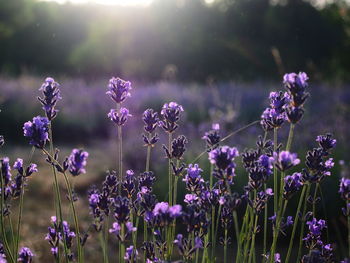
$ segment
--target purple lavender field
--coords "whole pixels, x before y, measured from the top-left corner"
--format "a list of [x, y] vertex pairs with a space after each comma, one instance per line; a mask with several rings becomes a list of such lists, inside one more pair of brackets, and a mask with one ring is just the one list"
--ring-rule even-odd
[[[145, 261], [159, 262], [182, 259], [186, 261], [227, 261], [234, 256], [237, 262], [286, 262], [295, 262], [297, 253], [305, 263], [315, 257], [326, 262], [338, 261], [346, 256], [346, 218], [342, 212], [347, 194], [347, 181], [342, 181], [342, 194], [338, 193], [340, 179], [347, 177], [347, 157], [349, 93], [345, 87], [333, 88], [331, 95], [329, 86], [310, 83], [304, 91], [312, 95], [299, 105], [305, 111], [301, 120], [293, 124], [294, 134], [291, 140], [288, 118], [270, 119], [261, 114], [270, 103], [272, 108], [291, 100], [285, 83], [262, 83], [248, 84], [231, 82], [206, 85], [159, 82], [146, 85], [132, 82], [132, 88], [106, 94], [108, 80], [88, 81], [76, 79], [63, 79], [57, 88], [51, 80], [43, 83], [44, 90], [39, 91], [43, 79], [24, 76], [17, 79], [1, 78], [1, 105], [2, 133], [6, 141], [2, 148], [2, 160], [3, 185], [8, 185], [9, 196], [3, 195], [3, 220], [8, 248], [4, 245], [3, 254], [10, 263], [9, 251], [18, 244], [30, 248], [35, 262], [61, 261], [102, 262], [118, 257], [128, 262]], [[37, 137], [29, 132], [23, 137], [23, 123], [43, 113], [38, 95], [43, 103], [48, 103], [44, 111], [50, 120], [54, 144], [60, 151], [57, 160], [51, 159], [49, 137]], [[274, 218], [275, 195], [270, 197], [262, 189], [267, 188], [274, 192], [274, 168], [278, 177], [284, 176], [279, 187], [281, 204], [287, 204], [284, 209], [278, 207]], [[22, 183], [16, 188], [21, 172], [19, 161], [9, 170], [16, 158], [23, 158], [26, 165], [30, 162], [37, 164], [38, 172], [27, 176], [28, 170], [23, 171]], [[166, 211], [165, 204], [179, 204], [179, 210], [152, 222], [147, 211]], [[319, 135], [329, 133], [336, 139], [336, 147], [316, 157], [328, 141], [321, 145]], [[60, 193], [62, 220], [70, 224], [68, 232], [60, 233], [56, 186]], [[284, 161], [283, 151], [288, 146], [290, 151], [298, 154], [297, 161]], [[105, 209], [102, 203], [104, 191], [116, 191]], [[117, 99], [120, 111], [108, 113]], [[279, 146], [274, 149], [274, 128], [277, 132]], [[264, 172], [257, 165], [268, 157]], [[84, 156], [84, 152], [71, 152], [72, 148], [84, 149], [90, 155]], [[57, 233], [57, 237], [45, 236], [48, 229]], [[295, 241], [290, 250], [290, 237], [295, 230]], [[56, 87], [58, 93], [50, 97], [50, 87]], [[169, 133], [174, 140], [169, 152], [168, 139]], [[270, 95], [270, 91], [280, 90], [286, 93]], [[118, 136], [122, 127], [122, 150]], [[299, 237], [308, 238], [302, 241], [298, 254]], [[274, 259], [269, 258], [270, 248], [274, 250]], [[227, 157], [230, 164], [219, 164]], [[210, 209], [201, 210], [207, 201]], [[75, 216], [79, 221], [79, 232], [75, 223]], [[168, 165], [172, 182], [169, 187]], [[54, 169], [57, 179], [57, 186], [52, 174]], [[21, 224], [19, 236], [17, 230], [19, 219]], [[173, 103], [162, 105], [175, 100], [182, 108]], [[114, 185], [110, 190], [106, 190], [108, 183]], [[274, 235], [279, 226], [279, 238]], [[146, 108], [152, 108], [154, 112], [146, 112]], [[79, 233], [81, 238], [80, 243], [76, 242]], [[168, 111], [177, 117], [167, 116]], [[321, 158], [319, 165], [314, 158]], [[295, 210], [299, 212], [297, 223]], [[304, 224], [303, 236], [300, 228]], [[21, 210], [21, 220], [17, 216]]]
[[232, 263], [350, 263], [350, 88], [350, 2], [344, 0], [16, 0], [0, 2], [0, 263], [85, 263], [171, 263]]

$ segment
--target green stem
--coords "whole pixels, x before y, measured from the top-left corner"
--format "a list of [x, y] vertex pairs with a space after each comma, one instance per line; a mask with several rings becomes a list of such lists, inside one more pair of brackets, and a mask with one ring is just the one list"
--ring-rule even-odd
[[302, 244], [304, 232], [305, 221], [304, 218], [306, 213], [307, 205], [307, 200], [310, 192], [311, 186], [309, 183], [307, 186], [306, 195], [305, 195], [303, 211], [301, 221], [301, 229], [299, 237], [299, 245], [298, 249], [297, 260], [296, 262], [299, 262], [300, 260], [302, 249]]
[[[58, 217], [60, 221], [59, 224], [62, 224], [63, 220], [62, 211], [60, 192], [57, 176], [56, 170], [54, 166], [52, 164], [51, 166], [52, 172], [54, 176], [54, 186], [56, 193], [56, 203], [58, 207], [58, 215], [56, 212], [56, 218]], [[49, 125], [49, 140], [50, 154], [51, 160], [54, 160], [53, 156], [54, 152], [54, 148], [52, 130], [52, 126], [50, 122]], [[69, 262], [68, 256], [68, 252], [66, 244], [65, 237], [63, 241], [65, 257], [66, 262]], [[64, 238], [65, 234], [62, 228], [61, 233]], [[58, 246], [58, 257], [60, 257], [60, 250]]]
[[316, 218], [316, 201], [315, 203], [317, 196], [318, 189], [319, 187], [319, 183], [317, 183], [315, 187], [314, 193], [312, 206], [313, 216], [314, 217]]
[[106, 249], [104, 240], [103, 233], [101, 230], [99, 233], [99, 237], [100, 243], [103, 253], [103, 262], [106, 263], [107, 263], [106, 254]]
[[[65, 172], [63, 172], [65, 182], [68, 192], [70, 205], [73, 213], [74, 222], [76, 233], [76, 240], [78, 256], [78, 262], [82, 262], [81, 254], [82, 252], [80, 239], [80, 235], [79, 224], [77, 215], [74, 203], [73, 196], [72, 188], [69, 180]], [[59, 166], [62, 171], [64, 171], [63, 167], [53, 158], [49, 152], [43, 148], [43, 152], [57, 165]], [[60, 207], [60, 203], [59, 201], [59, 205]]]
[[13, 254], [15, 255], [18, 253], [15, 251], [16, 247], [15, 248], [16, 244], [15, 237], [13, 227], [12, 219], [10, 215], [11, 214], [7, 215], [9, 225], [10, 225], [11, 240], [13, 247]]
[[288, 248], [287, 257], [286, 255], [285, 263], [288, 263], [290, 258], [294, 241], [294, 239], [298, 223], [299, 218], [299, 214], [304, 198], [307, 186], [306, 188], [305, 184], [302, 188], [302, 190], [301, 195], [300, 195], [298, 204], [294, 219], [294, 222], [291, 236]]
[[[349, 254], [348, 254], [350, 258], [350, 216], [349, 215], [347, 216], [348, 232], [348, 252]], [[349, 208], [349, 201], [347, 201], [347, 213], [348, 215], [350, 213]]]
[[[103, 257], [105, 261], [103, 262], [107, 263], [109, 262], [108, 253], [108, 242], [109, 228], [108, 230], [109, 226], [109, 217], [108, 215], [104, 224], [105, 225], [104, 232], [104, 238], [103, 243], [104, 241], [104, 246]], [[101, 231], [102, 233], [102, 230]]]
[[[219, 218], [220, 220], [222, 206], [220, 204], [218, 211], [218, 213], [215, 226], [216, 226], [214, 233], [214, 241], [218, 240], [217, 239], [217, 235], [219, 226]], [[213, 256], [215, 257], [216, 242], [214, 242], [213, 247], [214, 254]]]
[[252, 237], [251, 250], [250, 248], [249, 258], [248, 262], [251, 263], [253, 255], [254, 253], [254, 259], [255, 257], [255, 242], [256, 232], [258, 220], [258, 215], [254, 214], [254, 219], [255, 217], [254, 222], [255, 220], [254, 225], [254, 227], [252, 233], [253, 236]]
[[[278, 206], [278, 186], [277, 179], [278, 181], [277, 168], [275, 164], [273, 169], [274, 179], [274, 212], [277, 216]], [[277, 128], [274, 128], [274, 151], [275, 153], [277, 149], [278, 137], [278, 132]]]
[[[18, 214], [17, 231], [16, 245], [15, 254], [15, 258], [17, 261], [17, 254], [18, 254], [20, 237], [21, 227], [22, 216], [24, 199], [24, 178], [22, 178], [22, 186], [23, 186], [20, 193], [20, 198]], [[29, 156], [29, 163], [31, 162], [35, 149], [35, 147], [33, 146]]]
[[[172, 183], [172, 171], [171, 162], [171, 158], [169, 158], [168, 161], [168, 177], [169, 195], [169, 206], [172, 206], [172, 199], [173, 195], [172, 190], [173, 190]], [[171, 156], [172, 137], [172, 133], [169, 133], [168, 140], [168, 149]]]
[[274, 231], [273, 241], [272, 245], [271, 250], [269, 261], [272, 263], [274, 262], [274, 257], [277, 245], [277, 243], [279, 235], [281, 222], [285, 212], [288, 202], [288, 200], [284, 200], [283, 202], [282, 200], [283, 209], [278, 214], [276, 219], [276, 223]]
[[12, 254], [10, 247], [8, 243], [7, 236], [5, 228], [3, 211], [4, 211], [5, 200], [4, 191], [4, 179], [2, 173], [2, 164], [0, 167], [0, 175], [1, 191], [0, 210], [0, 217], [1, 229], [4, 245], [11, 262], [14, 263], [16, 262]]
[[233, 218], [235, 231], [236, 235], [237, 245], [237, 253], [240, 253], [240, 249], [241, 250], [239, 241], [240, 233], [238, 221], [237, 211], [235, 209], [233, 212]]
[[227, 226], [225, 228], [225, 237], [224, 252], [224, 263], [227, 263], [227, 242], [228, 244], [227, 237], [228, 233]]
[[235, 262], [240, 262], [241, 255], [241, 251], [240, 251], [242, 248], [243, 242], [247, 235], [247, 224], [249, 213], [248, 214], [249, 207], [247, 207], [244, 215], [241, 229], [238, 244], [238, 248], [239, 250], [237, 251], [236, 258]]
[[291, 123], [290, 126], [289, 134], [286, 147], [286, 151], [289, 151], [291, 147], [292, 142], [294, 134], [294, 132], [295, 124]]
[[[263, 245], [263, 255], [266, 255], [267, 241], [267, 230], [268, 214], [268, 203], [265, 204], [264, 213], [264, 228]], [[264, 186], [264, 190], [266, 193], [267, 186], [265, 182]]]

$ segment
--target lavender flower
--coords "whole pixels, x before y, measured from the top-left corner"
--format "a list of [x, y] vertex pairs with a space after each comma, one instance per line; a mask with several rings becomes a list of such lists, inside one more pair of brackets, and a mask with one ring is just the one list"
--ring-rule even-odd
[[129, 119], [127, 118], [133, 115], [129, 114], [129, 110], [125, 108], [121, 108], [119, 111], [115, 109], [111, 109], [109, 113], [107, 115], [110, 119], [112, 121], [117, 125], [119, 126], [123, 126], [126, 122]]
[[84, 175], [86, 172], [85, 167], [87, 163], [87, 159], [89, 155], [86, 151], [84, 151], [81, 149], [73, 149], [69, 157], [68, 158], [68, 168], [70, 172], [73, 176], [77, 176], [83, 173]]
[[184, 178], [183, 180], [186, 184], [187, 189], [191, 192], [194, 193], [196, 193], [200, 191], [202, 187], [202, 183], [204, 182], [203, 178], [201, 176], [201, 172], [204, 171], [200, 168], [199, 168], [198, 164], [189, 164], [188, 168], [186, 169], [187, 173]]
[[183, 235], [179, 233], [174, 241], [174, 243], [177, 247], [181, 256], [182, 256], [185, 261], [191, 260], [194, 254], [198, 249], [203, 248], [203, 242], [200, 237], [195, 237], [194, 244], [191, 243], [193, 242], [189, 239], [183, 238]]
[[306, 89], [308, 85], [307, 80], [308, 80], [308, 76], [303, 72], [298, 73], [300, 74], [293, 73], [285, 74], [283, 80], [284, 85], [291, 94], [292, 100], [292, 106], [297, 107], [299, 107], [303, 105], [307, 98], [308, 98], [309, 94], [305, 92]]
[[123, 80], [122, 79], [113, 77], [109, 81], [108, 88], [109, 90], [105, 93], [110, 96], [112, 100], [113, 100], [117, 103], [121, 103], [128, 97], [130, 97], [131, 83], [131, 82]]
[[163, 144], [163, 149], [164, 149], [166, 154], [169, 159], [175, 158], [179, 160], [181, 160], [183, 156], [183, 155], [186, 150], [185, 146], [188, 142], [187, 138], [183, 135], [181, 135], [172, 141], [171, 151], [164, 145]]
[[10, 182], [11, 178], [11, 167], [9, 162], [9, 158], [7, 157], [3, 157], [5, 158], [0, 159], [1, 169], [1, 174], [3, 178], [4, 182], [4, 186], [3, 187], [7, 185]]
[[126, 230], [127, 231], [123, 234], [125, 235], [121, 235], [121, 231], [122, 227], [118, 222], [114, 222], [111, 229], [109, 229], [109, 232], [112, 233], [117, 236], [117, 237], [121, 242], [125, 242], [128, 237], [134, 232], [138, 229], [137, 228], [133, 226], [132, 222], [128, 222], [125, 224]]
[[322, 230], [327, 227], [326, 224], [325, 220], [319, 219], [321, 220], [316, 220], [318, 219], [314, 218], [310, 221], [307, 221], [306, 224], [307, 224], [309, 229], [309, 233], [307, 235], [303, 240], [306, 242], [306, 246], [310, 249], [312, 249], [323, 246], [323, 243], [321, 239]]
[[133, 246], [132, 245], [127, 248], [126, 247], [125, 257], [124, 255], [124, 260], [129, 263], [130, 262], [136, 262], [137, 260], [138, 253], [137, 249], [133, 248], [135, 247]]
[[297, 158], [297, 154], [288, 152], [289, 151], [282, 151], [277, 154], [277, 153], [274, 154], [276, 165], [277, 168], [281, 171], [285, 171], [289, 169], [294, 166], [298, 165], [300, 163], [300, 159]]
[[327, 133], [329, 134], [323, 135], [321, 135], [317, 136], [316, 140], [319, 144], [323, 151], [327, 153], [336, 146], [336, 139], [333, 139], [331, 134]]
[[261, 117], [261, 121], [260, 123], [262, 127], [266, 132], [275, 128], [280, 128], [286, 119], [286, 115], [285, 112], [280, 113], [278, 110], [271, 108], [266, 108], [262, 114]]
[[152, 189], [155, 179], [156, 179], [153, 172], [151, 171], [147, 172], [141, 173], [138, 179], [139, 185], [139, 190], [141, 191], [143, 187], [145, 187], [150, 191], [152, 191]]
[[290, 199], [292, 195], [296, 192], [301, 188], [303, 184], [302, 179], [302, 174], [300, 173], [292, 173], [294, 174], [285, 176], [284, 181], [284, 188], [283, 197], [286, 199]]
[[260, 213], [265, 207], [266, 204], [270, 198], [274, 195], [272, 190], [271, 188], [267, 188], [266, 191], [262, 191], [258, 192], [256, 198], [253, 200], [251, 200], [246, 196], [248, 203], [255, 211], [256, 213]]
[[158, 126], [159, 120], [158, 113], [156, 112], [152, 109], [148, 109], [144, 111], [142, 119], [145, 124], [144, 129], [147, 133], [151, 133], [155, 131], [156, 127]]
[[341, 195], [341, 197], [345, 200], [349, 200], [350, 202], [350, 179], [346, 178], [342, 178], [340, 182], [340, 185], [339, 192]]
[[33, 260], [34, 255], [31, 250], [27, 247], [22, 247], [19, 252], [18, 262], [29, 263], [31, 263]]
[[62, 237], [61, 233], [60, 232], [59, 225], [57, 224], [57, 220], [55, 216], [52, 216], [51, 218], [51, 222], [53, 226], [54, 227], [48, 227], [48, 232], [45, 237], [45, 240], [47, 240], [51, 246], [51, 252], [55, 258], [58, 256], [59, 242]]
[[221, 126], [217, 123], [216, 123], [212, 125], [212, 129], [204, 134], [204, 136], [202, 137], [206, 142], [208, 150], [209, 151], [216, 148], [220, 142], [221, 137], [219, 133], [220, 127]]
[[122, 182], [123, 188], [127, 194], [127, 196], [130, 200], [132, 198], [133, 194], [134, 193], [136, 189], [135, 185], [135, 181], [134, 172], [132, 170], [128, 170], [127, 169], [126, 174], [124, 181]]
[[129, 205], [129, 199], [125, 198], [126, 197], [117, 196], [114, 200], [114, 216], [118, 223], [121, 224], [128, 222], [130, 210]]
[[179, 121], [181, 112], [184, 112], [183, 107], [175, 102], [171, 102], [163, 105], [161, 112], [163, 119], [160, 123], [161, 127], [167, 132], [170, 133], [174, 132], [177, 128], [178, 126], [177, 122]]
[[295, 124], [300, 121], [304, 114], [304, 109], [300, 107], [297, 107], [292, 106], [288, 107], [286, 112], [289, 123], [290, 122], [294, 124]]
[[168, 202], [161, 202], [156, 204], [151, 214], [147, 214], [146, 221], [152, 219], [155, 223], [156, 221], [156, 225], [162, 226], [167, 225], [173, 222], [177, 217], [181, 216], [182, 212], [182, 207], [179, 205], [169, 206]]
[[53, 78], [49, 77], [48, 78], [47, 77], [39, 90], [43, 92], [43, 98], [38, 97], [38, 99], [43, 106], [43, 110], [45, 111], [46, 115], [46, 116], [50, 121], [56, 117], [57, 115], [58, 110], [54, 109], [57, 103], [57, 101], [61, 99], [59, 87], [60, 86]]
[[223, 170], [229, 169], [235, 167], [235, 164], [233, 162], [234, 158], [238, 156], [239, 154], [238, 150], [235, 147], [231, 148], [227, 146], [223, 146], [213, 150], [209, 153], [209, 159], [212, 164], [215, 164], [218, 169]]
[[286, 92], [284, 93], [280, 91], [281, 92], [271, 92], [269, 96], [270, 101], [270, 105], [272, 109], [276, 109], [275, 110], [278, 114], [282, 114], [284, 111], [290, 100], [290, 95]]
[[30, 121], [29, 121], [25, 123], [23, 128], [24, 132], [24, 136], [29, 138], [30, 139], [29, 143], [34, 146], [38, 148], [43, 148], [48, 140], [49, 140], [48, 133], [49, 126], [49, 122], [48, 118], [44, 117], [36, 116], [38, 117], [34, 117], [32, 122]]
[[227, 146], [222, 146], [209, 152], [209, 159], [212, 164], [215, 164], [215, 168], [213, 174], [213, 175], [219, 179], [219, 180], [229, 182], [227, 183], [232, 184], [235, 173], [234, 173], [236, 165], [234, 162], [234, 158], [238, 156], [239, 154], [237, 149], [235, 148], [231, 148]]

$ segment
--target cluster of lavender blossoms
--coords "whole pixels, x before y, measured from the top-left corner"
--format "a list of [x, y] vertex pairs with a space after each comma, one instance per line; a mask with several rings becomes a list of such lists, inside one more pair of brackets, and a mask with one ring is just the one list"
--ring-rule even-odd
[[[90, 216], [89, 227], [79, 223], [79, 216], [77, 208], [78, 195], [74, 190], [71, 180], [86, 173], [88, 153], [81, 149], [73, 149], [68, 157], [61, 161], [53, 144], [52, 131], [52, 122], [58, 114], [57, 103], [60, 99], [60, 85], [52, 78], [46, 78], [40, 89], [43, 95], [39, 99], [46, 117], [37, 116], [24, 124], [23, 131], [33, 149], [39, 151], [46, 156], [46, 161], [52, 170], [55, 193], [56, 215], [52, 216], [45, 239], [55, 262], [85, 262], [84, 246], [98, 238], [102, 253], [101, 262], [106, 263], [113, 257], [119, 262], [203, 262], [233, 261], [239, 263], [323, 262], [328, 263], [334, 262], [334, 246], [322, 240], [322, 232], [326, 227], [326, 220], [316, 219], [321, 198], [321, 183], [330, 176], [334, 163], [331, 153], [337, 142], [330, 134], [316, 136], [317, 147], [307, 152], [304, 168], [298, 168], [302, 164], [296, 153], [291, 152], [294, 130], [304, 114], [304, 103], [310, 95], [306, 92], [308, 78], [306, 73], [287, 73], [282, 80], [285, 91], [274, 91], [269, 94], [269, 106], [263, 112], [260, 122], [263, 131], [253, 148], [240, 150], [222, 143], [236, 132], [222, 138], [219, 124], [215, 122], [202, 138], [205, 143], [204, 151], [190, 163], [186, 157], [186, 148], [189, 142], [185, 136], [178, 133], [184, 108], [176, 102], [165, 103], [158, 113], [155, 109], [146, 109], [140, 118], [144, 123], [142, 139], [146, 148], [144, 169], [133, 170], [128, 167], [123, 169], [122, 130], [131, 114], [122, 104], [130, 96], [131, 82], [117, 78], [110, 79], [107, 94], [116, 104], [116, 109], [111, 109], [107, 116], [117, 127], [117, 163], [115, 169], [108, 171], [102, 183], [89, 189], [87, 194]], [[0, 158], [1, 186], [0, 262], [33, 262], [34, 253], [26, 246], [19, 249], [21, 216], [18, 217], [18, 233], [10, 243], [5, 222], [11, 216], [11, 205], [19, 198], [19, 211], [22, 212], [24, 190], [29, 176], [38, 171], [36, 164], [24, 165], [24, 161], [18, 158], [11, 167], [9, 158]], [[162, 146], [168, 166], [168, 180], [160, 179], [168, 185], [167, 200], [158, 200], [153, 191], [155, 182], [163, 175], [153, 173], [159, 168], [151, 170], [152, 150], [162, 138], [157, 132], [159, 126], [169, 139]], [[341, 179], [339, 193], [347, 203], [343, 211], [350, 227], [350, 176], [345, 176]], [[286, 143], [277, 134], [287, 120], [290, 124], [290, 131]], [[289, 211], [288, 206], [294, 198], [300, 198], [294, 216], [286, 215]], [[278, 240], [287, 238], [289, 242], [287, 253], [281, 253]], [[68, 213], [62, 213], [64, 201], [70, 205]], [[65, 182], [66, 189], [57, 182], [60, 175]], [[198, 159], [207, 154], [207, 165]], [[222, 255], [218, 253], [218, 245], [224, 246]], [[64, 190], [67, 198], [61, 200], [61, 194]], [[0, 135], [0, 147], [5, 142]], [[294, 243], [299, 236], [299, 247]], [[240, 160], [244, 169], [239, 169]], [[270, 220], [272, 227], [267, 227]], [[233, 260], [228, 259], [231, 253]]]

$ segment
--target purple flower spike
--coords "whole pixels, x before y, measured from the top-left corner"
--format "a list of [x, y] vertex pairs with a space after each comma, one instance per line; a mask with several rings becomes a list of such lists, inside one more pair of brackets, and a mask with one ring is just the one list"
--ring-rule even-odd
[[142, 119], [145, 124], [144, 129], [147, 133], [151, 133], [155, 131], [156, 127], [158, 126], [159, 120], [158, 113], [156, 112], [152, 109], [148, 109], [144, 111]]
[[34, 255], [31, 250], [27, 247], [22, 247], [20, 250], [18, 260], [18, 262], [29, 263], [31, 263], [33, 259]]
[[283, 196], [285, 199], [289, 199], [292, 195], [300, 189], [303, 184], [302, 179], [302, 174], [300, 173], [292, 173], [294, 174], [285, 176], [284, 181], [284, 189]]
[[137, 249], [133, 248], [135, 247], [131, 245], [132, 246], [129, 246], [126, 250], [125, 254], [124, 259], [126, 262], [136, 262], [137, 260], [138, 253]]
[[304, 72], [300, 72], [299, 74], [293, 73], [289, 73], [285, 74], [283, 78], [283, 82], [286, 86], [291, 88], [297, 85], [297, 86], [306, 88], [308, 84], [307, 81], [309, 79], [306, 73]]
[[167, 132], [170, 133], [174, 132], [177, 128], [178, 126], [177, 122], [179, 121], [181, 112], [184, 112], [183, 107], [175, 102], [171, 102], [163, 105], [161, 112], [162, 118], [163, 116], [163, 121], [160, 122], [161, 127]]
[[53, 78], [49, 77], [48, 77], [42, 85], [40, 89], [39, 89], [43, 94], [43, 98], [38, 97], [38, 99], [43, 106], [43, 110], [45, 111], [47, 117], [50, 121], [56, 117], [57, 115], [58, 110], [55, 109], [55, 108], [57, 101], [61, 99], [59, 87], [59, 85]]
[[342, 178], [340, 182], [340, 186], [339, 193], [340, 193], [342, 198], [345, 200], [350, 200], [350, 179], [346, 178]]
[[33, 118], [32, 122], [30, 121], [29, 121], [25, 123], [23, 128], [24, 134], [24, 136], [29, 138], [30, 139], [29, 143], [34, 146], [38, 148], [43, 148], [48, 140], [49, 140], [48, 132], [49, 126], [49, 122], [48, 118], [38, 116]]
[[215, 149], [210, 152], [209, 153], [209, 159], [211, 163], [216, 165], [220, 170], [225, 170], [229, 168], [234, 168], [235, 166], [233, 162], [234, 158], [238, 156], [239, 154], [238, 150], [235, 147], [231, 148], [227, 146], [222, 146], [221, 148]]
[[11, 170], [10, 161], [8, 157], [3, 157], [5, 158], [0, 159], [1, 167], [1, 174], [3, 178], [5, 186], [10, 182], [11, 178]]
[[336, 146], [336, 139], [333, 139], [331, 134], [327, 134], [325, 135], [321, 135], [317, 136], [316, 140], [319, 144], [320, 146], [324, 151], [325, 152], [329, 152], [329, 150], [330, 150]]
[[71, 154], [68, 158], [68, 167], [70, 172], [73, 176], [77, 176], [81, 174], [82, 173], [86, 173], [85, 167], [87, 163], [87, 159], [89, 154], [85, 151], [77, 149], [73, 149]]
[[114, 222], [112, 225], [112, 227], [113, 228], [109, 229], [109, 233], [112, 233], [118, 236], [119, 234], [120, 236], [121, 227], [118, 222]]
[[109, 113], [107, 115], [110, 119], [112, 121], [117, 125], [119, 126], [123, 126], [126, 122], [129, 119], [127, 118], [132, 116], [133, 115], [129, 114], [129, 110], [125, 108], [121, 108], [119, 111], [115, 109], [111, 109]]
[[319, 219], [321, 220], [317, 220], [316, 218], [311, 219], [313, 220], [307, 222], [306, 224], [308, 225], [310, 233], [311, 234], [314, 236], [320, 236], [322, 232], [323, 229], [327, 227], [326, 224], [325, 220]]
[[131, 83], [131, 82], [123, 80], [122, 79], [113, 77], [109, 81], [108, 89], [110, 89], [105, 93], [110, 96], [112, 100], [113, 100], [117, 103], [122, 103], [128, 97], [130, 97]]
[[297, 158], [297, 154], [288, 152], [289, 151], [282, 151], [277, 155], [275, 152], [274, 155], [275, 159], [277, 168], [282, 171], [285, 171], [289, 169], [294, 166], [298, 165], [300, 163], [300, 159]]

